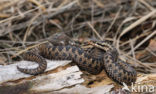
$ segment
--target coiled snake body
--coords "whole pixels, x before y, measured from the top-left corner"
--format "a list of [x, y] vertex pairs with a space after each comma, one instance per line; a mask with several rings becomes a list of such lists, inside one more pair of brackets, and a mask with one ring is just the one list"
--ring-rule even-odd
[[[47, 66], [47, 62], [46, 62], [45, 58], [49, 59], [62, 60], [70, 60], [74, 61], [78, 65], [80, 69], [84, 70], [92, 74], [99, 74], [103, 69], [105, 70], [107, 75], [115, 81], [119, 83], [120, 84], [125, 83], [128, 85], [132, 84], [131, 83], [136, 81], [136, 76], [137, 74], [135, 70], [129, 65], [123, 61], [121, 61], [118, 57], [117, 51], [114, 49], [109, 49], [103, 54], [98, 58], [93, 56], [88, 52], [83, 49], [83, 48], [75, 46], [70, 45], [64, 46], [48, 46], [43, 44], [38, 47], [38, 54], [36, 54], [32, 52], [28, 52], [22, 55], [25, 60], [33, 61], [37, 62], [39, 65], [37, 68], [33, 69], [27, 69], [21, 68], [17, 66], [17, 69], [22, 72], [28, 74], [35, 75], [40, 74], [44, 72]], [[96, 49], [100, 50], [98, 47]]]

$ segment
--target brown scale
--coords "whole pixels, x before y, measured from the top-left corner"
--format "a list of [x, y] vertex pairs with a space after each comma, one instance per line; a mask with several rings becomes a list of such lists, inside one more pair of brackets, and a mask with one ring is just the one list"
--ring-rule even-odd
[[[45, 58], [49, 59], [60, 60], [71, 60], [75, 62], [80, 68], [81, 69], [86, 71], [92, 74], [98, 74], [104, 69], [109, 77], [120, 84], [122, 84], [122, 82], [124, 82], [128, 85], [132, 84], [130, 83], [136, 81], [136, 75], [137, 75], [135, 70], [125, 62], [124, 62], [119, 59], [118, 58], [118, 54], [116, 50], [116, 49], [113, 48], [104, 52], [100, 53], [102, 51], [100, 47], [99, 52], [98, 50], [98, 46], [96, 49], [98, 54], [101, 54], [94, 57], [94, 55], [93, 57], [94, 51], [88, 52], [79, 47], [69, 45], [67, 46], [49, 46], [45, 44], [38, 46], [38, 54], [36, 54], [32, 52], [27, 52], [29, 53], [24, 54], [24, 59], [32, 61], [36, 61], [39, 65], [37, 68], [33, 69], [25, 69], [18, 67], [17, 67], [19, 71], [20, 71], [27, 74], [36, 75], [44, 72], [47, 66], [47, 62], [46, 62]], [[98, 59], [97, 56], [100, 56]]]
[[[41, 55], [38, 59], [38, 55], [37, 54], [35, 58], [35, 56], [30, 56], [32, 55], [30, 54], [35, 55], [35, 54], [29, 52], [29, 56], [28, 54], [27, 56], [28, 53], [24, 54], [25, 55], [23, 56], [28, 58], [24, 58], [24, 59], [32, 61], [35, 61], [36, 58], [36, 61], [39, 65], [40, 66], [36, 69], [26, 69], [20, 68], [18, 67], [19, 70], [25, 73], [29, 74], [29, 72], [31, 72], [30, 74], [35, 75], [40, 74], [42, 70], [43, 73], [46, 68], [41, 66], [47, 63], [45, 63], [46, 62], [44, 58], [50, 59], [61, 60], [72, 60], [77, 63], [78, 66], [83, 70], [85, 70], [89, 72], [89, 73], [96, 74], [100, 73], [102, 70], [102, 66], [103, 66], [99, 60], [100, 59], [94, 59], [90, 57], [87, 53], [85, 53], [83, 49], [75, 47], [76, 46], [48, 46], [42, 45], [38, 47], [39, 51], [39, 55]], [[43, 60], [44, 60], [44, 63], [41, 63]], [[38, 70], [39, 69], [41, 70]], [[34, 71], [36, 72], [33, 72]]]
[[25, 60], [37, 62], [39, 65], [40, 66], [34, 69], [29, 69], [21, 68], [17, 66], [17, 69], [21, 71], [22, 72], [26, 73], [27, 74], [35, 75], [43, 73], [44, 71], [47, 67], [47, 63], [45, 59], [41, 56], [33, 53], [34, 52], [26, 52], [28, 53], [24, 53], [23, 56], [23, 57]]
[[137, 74], [135, 70], [129, 65], [125, 62], [120, 60], [119, 58], [117, 61], [113, 62], [113, 57], [114, 59], [113, 54], [112, 56], [110, 52], [107, 52], [104, 57], [103, 59], [105, 60], [103, 61], [108, 63], [104, 63], [104, 67], [106, 68], [104, 68], [109, 77], [110, 77], [117, 82], [121, 84], [123, 83], [121, 82], [127, 83], [125, 84], [129, 85], [132, 83], [130, 82], [135, 82], [136, 80], [136, 76]]

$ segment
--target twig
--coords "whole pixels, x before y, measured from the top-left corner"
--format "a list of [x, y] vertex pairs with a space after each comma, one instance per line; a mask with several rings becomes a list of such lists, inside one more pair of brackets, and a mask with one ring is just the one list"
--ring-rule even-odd
[[152, 11], [155, 10], [153, 7], [143, 0], [139, 0], [139, 2], [141, 2], [143, 4]]
[[147, 68], [151, 69], [151, 67], [146, 65], [147, 64], [144, 64], [140, 61], [126, 54], [123, 54], [131, 60], [135, 61], [134, 65], [135, 64], [138, 63], [138, 65], [141, 65]]
[[95, 2], [97, 6], [102, 7], [100, 8], [104, 8], [105, 5], [101, 3], [101, 2], [97, 0], [93, 0], [93, 2]]
[[10, 0], [10, 2], [1, 6], [0, 7], [0, 11], [4, 9], [13, 5], [20, 1], [21, 0]]
[[20, 51], [10, 58], [13, 58], [25, 52], [30, 49], [34, 48], [40, 45], [48, 42], [49, 41], [46, 41], [42, 42], [38, 44], [32, 46]]
[[130, 25], [130, 26], [123, 30], [124, 31], [120, 34], [119, 38], [124, 35], [124, 34], [128, 32], [134, 28], [142, 23], [149, 18], [155, 14], [156, 14], [156, 10], [153, 10], [153, 11], [146, 15], [142, 17], [138, 20]]
[[[123, 30], [123, 31], [119, 36], [117, 40], [117, 47], [119, 50], [119, 42], [121, 41], [119, 41], [121, 37], [122, 36], [134, 28], [139, 25], [146, 20], [155, 14], [156, 14], [156, 10], [153, 10], [153, 11], [146, 15], [141, 18], [130, 25], [130, 26]], [[134, 47], [134, 49], [135, 49], [135, 48]]]
[[151, 49], [147, 48], [146, 50], [152, 54], [152, 55], [156, 57], [156, 53], [154, 53]]
[[[153, 32], [143, 40], [138, 44], [134, 47], [134, 51], [135, 50], [139, 47], [145, 42], [156, 34], [156, 30]], [[131, 52], [128, 52], [129, 55]]]
[[[11, 16], [11, 17], [0, 21], [0, 24], [8, 21], [13, 19], [21, 17], [21, 15], [16, 15], [18, 16]], [[25, 12], [25, 13], [22, 14], [25, 15], [38, 9], [40, 8], [38, 7], [34, 9], [32, 9], [30, 10]]]
[[[50, 14], [47, 14], [43, 15], [45, 19], [47, 19], [55, 16], [59, 14], [69, 10], [70, 8], [76, 4], [76, 1], [71, 2], [70, 4], [63, 6], [65, 7], [59, 8], [52, 8], [54, 9], [47, 11], [50, 12], [54, 12]], [[5, 36], [3, 35], [7, 34], [15, 29], [16, 30], [26, 27], [27, 27], [27, 24], [29, 24], [29, 21], [24, 22], [17, 25], [19, 26], [13, 26], [12, 28], [14, 29], [10, 31], [7, 31], [7, 30], [3, 33], [5, 34], [1, 34], [0, 32], [0, 36]], [[0, 24], [14, 19], [21, 17], [21, 15], [16, 15], [18, 16], [13, 16], [11, 17], [0, 21]], [[44, 22], [43, 19], [44, 18], [39, 17], [41, 18], [39, 18], [32, 23], [32, 25], [36, 26], [37, 25]], [[40, 8], [38, 6], [37, 8], [27, 11], [24, 13], [22, 14], [25, 15], [34, 11]], [[29, 15], [32, 16], [34, 15]], [[47, 5], [46, 3], [45, 5]]]
[[39, 1], [35, 0], [28, 0], [35, 4], [40, 8], [43, 10], [41, 11], [45, 11], [47, 9], [42, 5], [41, 5]]
[[[147, 32], [143, 33], [140, 35], [132, 39], [135, 41], [136, 41], [142, 37], [144, 37], [150, 34], [150, 32]], [[126, 45], [130, 43], [130, 41], [126, 41], [124, 42], [119, 46], [123, 46]]]
[[32, 22], [33, 23], [37, 18], [38, 17], [42, 14], [40, 13], [38, 14], [31, 19], [29, 25], [28, 23], [28, 27], [25, 34], [24, 35], [23, 42], [25, 42], [27, 38], [27, 37], [32, 30], [33, 26], [31, 29]]
[[134, 40], [130, 40], [130, 43], [132, 55], [134, 59], [136, 59], [134, 47]]
[[99, 34], [91, 24], [89, 21], [88, 23], [87, 23], [92, 30], [97, 36], [100, 40], [103, 40], [101, 36]]
[[121, 6], [117, 13], [111, 24], [107, 30], [106, 33], [108, 33], [117, 19], [122, 9], [122, 8]]

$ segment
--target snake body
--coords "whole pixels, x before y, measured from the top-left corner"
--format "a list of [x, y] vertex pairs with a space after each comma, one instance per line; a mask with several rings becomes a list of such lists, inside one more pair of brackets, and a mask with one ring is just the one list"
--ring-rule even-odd
[[[104, 53], [106, 54], [101, 54], [101, 56], [99, 58], [95, 57], [88, 52], [83, 49], [83, 48], [75, 46], [70, 45], [62, 46], [48, 46], [43, 44], [38, 47], [38, 54], [36, 54], [32, 52], [28, 52], [22, 55], [25, 60], [33, 61], [37, 62], [39, 65], [37, 68], [33, 69], [29, 69], [21, 68], [17, 66], [17, 69], [22, 72], [28, 74], [35, 75], [40, 74], [44, 72], [47, 66], [47, 62], [46, 62], [45, 58], [49, 59], [60, 60], [71, 60], [75, 62], [79, 67], [80, 69], [88, 72], [95, 75], [98, 74], [104, 69], [107, 75], [112, 79], [120, 84], [125, 83], [128, 85], [130, 85], [133, 81], [133, 84], [136, 80], [136, 76], [137, 74], [135, 70], [129, 65], [125, 62], [117, 58], [119, 57], [113, 53], [116, 53], [116, 50], [109, 50]], [[97, 47], [96, 49], [98, 49]]]

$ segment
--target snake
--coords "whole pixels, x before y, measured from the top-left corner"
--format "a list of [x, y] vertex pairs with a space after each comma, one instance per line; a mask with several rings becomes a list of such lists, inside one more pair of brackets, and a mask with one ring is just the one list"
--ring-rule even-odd
[[23, 54], [22, 55], [22, 56], [24, 59], [25, 60], [37, 62], [39, 66], [36, 68], [31, 69], [23, 68], [17, 66], [17, 69], [21, 72], [32, 75], [37, 75], [42, 73], [46, 70], [47, 66], [46, 57], [47, 59], [56, 60], [72, 60], [81, 70], [86, 71], [91, 74], [95, 75], [99, 74], [103, 69], [109, 77], [114, 81], [120, 84], [121, 86], [124, 83], [128, 85], [130, 85], [133, 83], [135, 83], [137, 77], [137, 73], [134, 68], [133, 68], [127, 63], [126, 62], [119, 59], [117, 50], [115, 48], [108, 44], [103, 42], [89, 42], [87, 43], [93, 46], [92, 49], [88, 50], [85, 50], [84, 48], [72, 45], [52, 45], [42, 44], [37, 47], [37, 51], [29, 51]]

